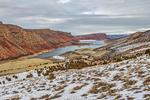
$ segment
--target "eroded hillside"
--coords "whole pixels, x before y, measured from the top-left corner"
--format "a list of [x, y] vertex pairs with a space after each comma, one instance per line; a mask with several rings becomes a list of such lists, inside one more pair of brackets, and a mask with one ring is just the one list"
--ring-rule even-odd
[[111, 42], [106, 43], [108, 44], [104, 46], [96, 49], [84, 49], [78, 50], [71, 52], [65, 53], [63, 56], [69, 57], [70, 59], [83, 60], [87, 62], [92, 62], [91, 65], [104, 64], [110, 63], [112, 62], [116, 62], [128, 59], [136, 58], [138, 56], [145, 54], [145, 51], [149, 49], [150, 49], [150, 31], [146, 31], [144, 32], [137, 32], [132, 34], [127, 37], [122, 38], [120, 39], [112, 40]]
[[74, 42], [73, 37], [70, 33], [63, 32], [51, 30], [49, 29], [24, 29], [20, 27], [15, 25], [5, 24], [0, 24], [0, 60], [9, 59], [10, 59], [26, 55], [32, 54], [46, 50], [48, 50], [53, 49], [58, 47], [72, 44]]

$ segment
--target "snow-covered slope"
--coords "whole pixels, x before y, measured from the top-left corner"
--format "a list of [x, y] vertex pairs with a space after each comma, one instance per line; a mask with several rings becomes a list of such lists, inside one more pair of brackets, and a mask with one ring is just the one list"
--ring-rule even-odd
[[[47, 79], [47, 76], [42, 76], [38, 77], [37, 71], [32, 71], [16, 74], [17, 78], [12, 75], [11, 75], [0, 77], [0, 100], [8, 99], [8, 98], [27, 100], [34, 100], [38, 99], [43, 100], [47, 99], [58, 100], [110, 100], [114, 100], [114, 99], [118, 100], [122, 99], [129, 100], [135, 99], [136, 100], [141, 100], [145, 99], [149, 100], [150, 96], [150, 56], [148, 56], [144, 55], [135, 59], [123, 61], [118, 63], [115, 63], [104, 65], [95, 66], [79, 70], [75, 70], [61, 71], [53, 72], [55, 77], [54, 79], [50, 80]], [[30, 78], [26, 78], [26, 76], [32, 74]], [[11, 78], [11, 81], [8, 82], [8, 78]], [[48, 69], [44, 69], [45, 72]], [[4, 82], [6, 84], [3, 84], [3, 80]]]

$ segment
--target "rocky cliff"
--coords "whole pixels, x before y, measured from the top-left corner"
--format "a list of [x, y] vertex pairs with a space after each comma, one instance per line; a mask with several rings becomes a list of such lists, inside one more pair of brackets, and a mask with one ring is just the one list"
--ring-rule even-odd
[[26, 55], [28, 55], [40, 52], [46, 50], [48, 50], [53, 49], [58, 47], [72, 44], [74, 41], [73, 36], [69, 33], [58, 31], [56, 31], [48, 29], [24, 29], [18, 26], [9, 24], [0, 24], [0, 60], [9, 59], [11, 59]]
[[102, 40], [107, 39], [107, 35], [103, 33], [94, 33], [94, 34], [80, 35], [75, 37], [76, 40]]

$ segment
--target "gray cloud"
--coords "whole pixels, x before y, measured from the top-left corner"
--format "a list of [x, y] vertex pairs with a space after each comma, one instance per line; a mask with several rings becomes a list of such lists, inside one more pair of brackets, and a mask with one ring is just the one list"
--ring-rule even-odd
[[58, 30], [66, 31], [71, 32], [74, 34], [80, 34], [97, 32], [118, 33], [125, 33], [129, 32], [143, 29], [150, 28], [150, 8], [149, 3], [150, 5], [150, 0], [111, 0], [113, 1], [107, 0], [54, 0], [38, 0], [34, 1], [28, 0], [0, 0], [0, 20], [5, 21], [3, 22], [10, 23], [20, 25], [26, 28], [50, 28]]

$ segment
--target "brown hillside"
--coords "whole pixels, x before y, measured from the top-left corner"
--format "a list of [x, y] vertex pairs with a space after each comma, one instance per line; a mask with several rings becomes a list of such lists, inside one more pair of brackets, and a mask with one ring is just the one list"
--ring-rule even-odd
[[16, 58], [16, 57], [20, 57], [20, 56], [32, 54], [46, 50], [48, 50], [56, 48], [62, 46], [69, 45], [73, 42], [73, 36], [69, 33], [57, 31], [55, 31], [48, 29], [24, 29], [20, 27], [15, 25], [5, 24], [0, 24], [0, 60]]

